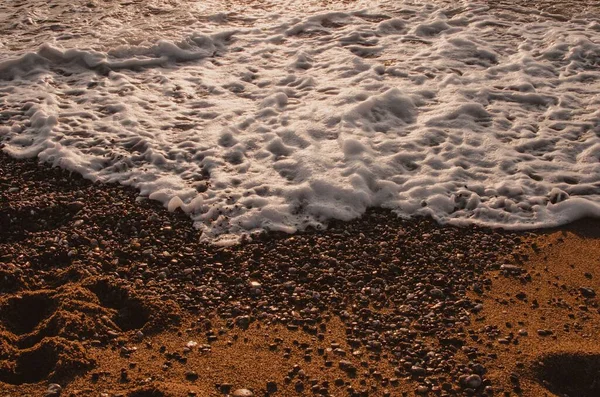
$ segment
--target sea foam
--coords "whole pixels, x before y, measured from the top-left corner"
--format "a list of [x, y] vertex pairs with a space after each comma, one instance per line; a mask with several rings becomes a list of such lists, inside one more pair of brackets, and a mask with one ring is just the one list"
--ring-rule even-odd
[[19, 158], [35, 157], [97, 181], [116, 182], [136, 187], [142, 195], [162, 202], [171, 212], [179, 208], [189, 214], [208, 242], [229, 243], [262, 230], [293, 232], [310, 226], [323, 227], [330, 218], [348, 220], [362, 215], [368, 207], [388, 207], [401, 216], [429, 215], [442, 222], [522, 229], [555, 226], [586, 216], [600, 215], [600, 15], [567, 19], [508, 7], [499, 11], [467, 0], [456, 6], [383, 0], [364, 9], [323, 10], [311, 2], [313, 8], [281, 11], [274, 8], [242, 14], [213, 8], [188, 11], [173, 9], [152, 16], [173, 22], [179, 14], [183, 23], [153, 28], [150, 38], [115, 43], [109, 29], [96, 31], [95, 39], [58, 35], [40, 47], [5, 51], [0, 59], [0, 137], [6, 153]]

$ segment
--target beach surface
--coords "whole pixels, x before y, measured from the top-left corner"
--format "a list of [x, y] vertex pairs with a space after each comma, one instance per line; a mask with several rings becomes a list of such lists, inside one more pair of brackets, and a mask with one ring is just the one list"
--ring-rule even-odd
[[600, 11], [598, 1], [305, 0], [282, 5], [282, 1], [102, 0], [26, 0], [0, 3], [0, 397], [35, 396], [155, 397], [170, 396], [449, 396], [600, 397]]
[[135, 190], [116, 185], [94, 184], [68, 172], [29, 160], [16, 160], [0, 156], [0, 314], [0, 396], [55, 395], [78, 396], [189, 396], [245, 395], [238, 388], [262, 395], [451, 395], [594, 396], [598, 394], [597, 374], [600, 367], [600, 315], [596, 293], [600, 290], [600, 249], [597, 220], [586, 220], [557, 230], [522, 232], [441, 226], [425, 218], [403, 220], [384, 210], [371, 211], [358, 220], [293, 235], [265, 234], [260, 240], [231, 247], [216, 247], [199, 243], [196, 229], [182, 212], [169, 213], [154, 201], [137, 199]]

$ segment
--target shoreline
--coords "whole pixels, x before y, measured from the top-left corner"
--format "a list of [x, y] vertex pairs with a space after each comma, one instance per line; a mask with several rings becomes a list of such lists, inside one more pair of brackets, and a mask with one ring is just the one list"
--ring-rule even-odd
[[359, 220], [333, 223], [326, 231], [311, 230], [291, 235], [270, 233], [255, 241], [232, 247], [214, 247], [200, 244], [188, 217], [180, 212], [170, 213], [157, 202], [137, 199], [135, 190], [117, 185], [95, 185], [76, 175], [29, 160], [14, 160], [0, 153], [0, 224], [0, 251], [0, 396], [45, 395], [53, 383], [61, 385], [63, 395], [152, 396], [223, 395], [245, 387], [259, 396], [276, 389], [273, 395], [427, 395], [506, 395], [538, 396], [555, 392], [594, 396], [598, 389], [588, 389], [592, 378], [562, 375], [559, 370], [584, 366], [600, 369], [600, 313], [595, 293], [600, 290], [600, 231], [595, 220], [585, 219], [560, 228], [519, 232], [472, 227], [441, 226], [428, 219], [401, 220], [384, 210], [371, 210]]

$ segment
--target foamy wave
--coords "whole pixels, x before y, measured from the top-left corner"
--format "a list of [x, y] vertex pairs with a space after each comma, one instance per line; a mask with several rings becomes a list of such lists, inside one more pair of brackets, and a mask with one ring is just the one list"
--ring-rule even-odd
[[170, 63], [195, 61], [215, 55], [234, 35], [236, 31], [227, 31], [211, 35], [195, 34], [178, 43], [162, 40], [151, 46], [124, 46], [116, 48], [105, 53], [92, 50], [68, 49], [61, 49], [48, 44], [43, 44], [37, 52], [27, 53], [18, 58], [0, 62], [0, 79], [9, 80], [34, 72], [38, 73], [59, 66], [74, 68], [78, 67], [98, 71], [103, 74], [124, 69], [134, 69], [166, 66]]
[[311, 226], [322, 227], [328, 219], [353, 219], [372, 206], [391, 208], [401, 216], [430, 215], [442, 222], [496, 226], [516, 229], [555, 226], [586, 216], [600, 216], [600, 33], [598, 20], [562, 20], [507, 11], [499, 12], [465, 1], [461, 8], [383, 1], [378, 8], [339, 12], [270, 14], [268, 18], [246, 18], [244, 27], [224, 13], [207, 17], [182, 41], [157, 40], [154, 44], [124, 45], [97, 51], [44, 44], [40, 49], [0, 63], [0, 136], [8, 153], [17, 157], [35, 157], [94, 179], [135, 186], [143, 195], [161, 201], [169, 209], [188, 212], [209, 242], [230, 242], [265, 229], [291, 232]]

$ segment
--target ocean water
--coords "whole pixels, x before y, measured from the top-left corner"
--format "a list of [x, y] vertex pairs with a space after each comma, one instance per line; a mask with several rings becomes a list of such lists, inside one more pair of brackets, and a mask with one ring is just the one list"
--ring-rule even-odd
[[325, 225], [330, 218], [348, 220], [362, 215], [368, 207], [388, 207], [401, 216], [428, 215], [444, 223], [525, 229], [561, 225], [585, 216], [600, 216], [600, 7], [594, 2], [577, 2], [557, 13], [551, 1], [526, 2], [458, 1], [277, 1], [92, 1], [14, 1], [0, 5], [0, 141], [9, 155], [19, 158], [37, 158], [96, 181], [115, 182], [136, 187], [142, 196], [161, 201], [170, 211], [180, 208], [191, 216], [206, 241], [228, 244], [266, 229], [287, 232]]

